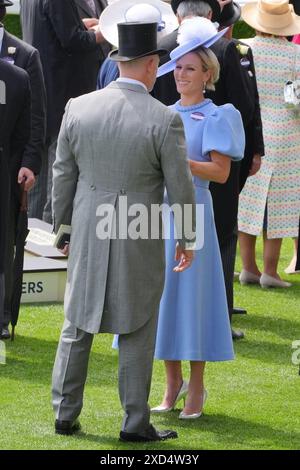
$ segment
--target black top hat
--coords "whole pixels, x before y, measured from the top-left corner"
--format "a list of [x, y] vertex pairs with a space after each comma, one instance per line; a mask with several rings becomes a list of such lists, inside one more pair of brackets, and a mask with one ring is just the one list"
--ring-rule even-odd
[[225, 5], [222, 10], [219, 20], [220, 26], [225, 27], [230, 26], [235, 23], [240, 19], [241, 15], [241, 9], [240, 5], [232, 1], [231, 3]]
[[9, 0], [0, 0], [0, 7], [2, 6], [6, 7], [7, 6], [12, 6], [13, 4], [13, 2]]
[[118, 24], [119, 48], [120, 49], [112, 51], [109, 55], [112, 60], [123, 62], [132, 60], [155, 54], [164, 55], [169, 52], [166, 50], [157, 48], [157, 23], [138, 23], [127, 22]]
[[171, 5], [174, 12], [176, 15], [179, 4], [184, 1], [190, 1], [197, 2], [202, 1], [205, 3], [209, 4], [212, 10], [212, 20], [213, 22], [218, 21], [219, 23], [219, 19], [221, 11], [220, 6], [217, 0], [171, 0]]

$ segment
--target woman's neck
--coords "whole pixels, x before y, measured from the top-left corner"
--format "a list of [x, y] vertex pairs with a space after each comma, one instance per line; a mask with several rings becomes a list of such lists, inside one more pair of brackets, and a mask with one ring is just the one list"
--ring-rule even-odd
[[198, 104], [202, 102], [205, 98], [202, 92], [194, 95], [187, 95], [181, 94], [180, 104], [183, 106], [190, 106]]

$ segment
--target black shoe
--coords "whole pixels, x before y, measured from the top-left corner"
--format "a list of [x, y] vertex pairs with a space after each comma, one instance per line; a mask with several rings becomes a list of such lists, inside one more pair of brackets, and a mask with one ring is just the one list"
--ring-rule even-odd
[[231, 331], [232, 333], [232, 339], [235, 340], [243, 339], [245, 336], [243, 332], [241, 331], [237, 331], [232, 329]]
[[149, 430], [147, 434], [143, 435], [136, 433], [130, 433], [122, 431], [120, 433], [120, 441], [131, 442], [144, 442], [157, 441], [161, 441], [169, 439], [174, 439], [178, 437], [177, 432], [170, 430], [159, 431], [155, 429], [151, 424]]
[[11, 335], [9, 331], [8, 327], [3, 327], [1, 332], [0, 339], [6, 340], [4, 339], [10, 339], [11, 337]]
[[232, 311], [233, 314], [247, 314], [247, 310], [243, 308], [234, 307]]
[[81, 428], [80, 422], [77, 420], [73, 421], [75, 422], [70, 421], [56, 420], [55, 423], [55, 432], [56, 434], [67, 435], [71, 435], [79, 431]]

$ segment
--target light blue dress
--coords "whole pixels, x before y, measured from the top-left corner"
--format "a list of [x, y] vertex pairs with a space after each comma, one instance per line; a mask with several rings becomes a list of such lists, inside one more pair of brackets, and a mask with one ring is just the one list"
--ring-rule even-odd
[[[176, 239], [165, 240], [166, 264], [166, 272], [165, 285], [160, 305], [155, 355], [156, 359], [173, 360], [214, 361], [232, 360], [234, 355], [221, 259], [215, 226], [211, 194], [209, 190], [209, 181], [194, 176], [196, 203], [204, 205], [204, 225], [197, 223], [197, 232], [204, 229], [204, 241], [203, 248], [195, 252], [195, 256], [192, 266], [182, 273], [174, 273], [173, 268], [178, 264], [174, 259]], [[190, 106], [181, 106], [179, 101], [172, 108], [179, 112], [184, 125], [188, 155], [189, 159], [200, 161], [210, 161], [209, 151], [214, 150], [228, 156], [233, 160], [239, 160], [243, 158], [244, 150], [244, 132], [240, 114], [230, 103], [219, 107], [206, 98], [201, 104]], [[174, 232], [173, 220], [170, 228]], [[168, 220], [164, 220], [165, 224], [169, 224]]]

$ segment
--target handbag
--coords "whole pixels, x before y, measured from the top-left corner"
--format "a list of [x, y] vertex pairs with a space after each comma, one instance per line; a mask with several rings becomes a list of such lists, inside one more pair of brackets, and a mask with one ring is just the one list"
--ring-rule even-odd
[[294, 78], [293, 80], [289, 80], [285, 83], [284, 88], [284, 101], [287, 108], [290, 109], [298, 114], [299, 112], [300, 114], [300, 79], [296, 79], [296, 62], [297, 52], [295, 49], [295, 55], [294, 74]]

